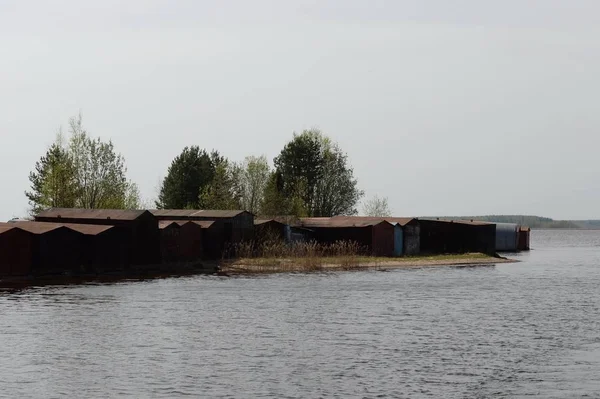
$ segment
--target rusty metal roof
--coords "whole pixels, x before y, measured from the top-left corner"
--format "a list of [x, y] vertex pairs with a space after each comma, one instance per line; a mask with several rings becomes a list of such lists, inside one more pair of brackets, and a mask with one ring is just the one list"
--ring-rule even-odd
[[175, 221], [167, 220], [162, 220], [164, 221], [159, 221], [159, 229], [164, 229], [168, 228], [173, 227], [179, 228], [181, 224]]
[[414, 220], [416, 220], [415, 218], [407, 217], [381, 217], [359, 216], [336, 216], [332, 218], [335, 219], [359, 220], [370, 221], [386, 221], [392, 224], [398, 224], [404, 226], [408, 224]]
[[[208, 228], [212, 226], [215, 222], [213, 221], [207, 221], [185, 220], [161, 220], [163, 221], [159, 221], [159, 228], [163, 229], [174, 224], [175, 224], [180, 227], [185, 225], [189, 223], [197, 225], [203, 228]], [[163, 226], [165, 227], [160, 227]]]
[[50, 209], [39, 213], [36, 217], [45, 218], [85, 219], [102, 219], [123, 220], [128, 221], [135, 220], [147, 211], [141, 210], [125, 210], [103, 209], [90, 209], [68, 208], [52, 208]]
[[210, 218], [220, 219], [221, 218], [231, 218], [239, 215], [243, 213], [248, 212], [243, 210], [202, 210], [170, 209], [160, 209], [158, 210], [149, 210], [154, 216], [159, 217], [186, 217], [191, 218], [195, 217]]
[[9, 231], [15, 228], [17, 228], [11, 223], [12, 224], [4, 223], [0, 223], [0, 234], [1, 234], [5, 232]]
[[188, 221], [184, 223], [193, 223], [202, 227], [203, 228], [210, 228], [214, 223], [214, 221]]
[[74, 224], [72, 223], [52, 223], [46, 222], [21, 221], [12, 223], [17, 227], [24, 230], [33, 232], [35, 230], [44, 231], [42, 230], [50, 231], [57, 228], [64, 227], [76, 231], [85, 235], [97, 235], [114, 228], [113, 226], [101, 225]]
[[254, 224], [255, 225], [262, 225], [268, 223], [277, 223], [283, 225], [287, 224], [278, 220], [272, 219], [255, 219]]
[[47, 233], [61, 228], [66, 228], [59, 224], [47, 223], [25, 222], [21, 222], [19, 223], [14, 223], [14, 227], [27, 232], [38, 235]]
[[392, 224], [385, 220], [374, 218], [346, 217], [341, 216], [332, 218], [325, 217], [319, 218], [300, 218], [302, 227], [313, 228], [335, 228], [358, 227], [368, 227], [377, 225], [383, 223]]
[[484, 226], [495, 225], [496, 223], [480, 221], [472, 220], [450, 219], [427, 218], [418, 218], [418, 220], [429, 221], [439, 222], [452, 223], [470, 225], [477, 225]]

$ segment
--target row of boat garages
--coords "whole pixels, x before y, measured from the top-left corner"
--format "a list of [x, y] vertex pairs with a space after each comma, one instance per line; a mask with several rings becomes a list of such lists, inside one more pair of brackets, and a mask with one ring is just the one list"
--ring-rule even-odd
[[449, 221], [433, 219], [398, 218], [345, 217], [292, 219], [288, 218], [255, 219], [254, 214], [244, 211], [202, 210], [97, 210], [53, 208], [37, 215], [34, 221], [15, 221], [0, 224], [0, 276], [13, 276], [73, 273], [100, 273], [133, 269], [149, 266], [187, 264], [206, 259], [218, 259], [235, 243], [276, 236], [288, 242], [313, 240], [325, 244], [340, 241], [355, 241], [371, 254], [379, 256], [408, 256], [424, 254], [479, 252], [492, 254], [498, 251], [513, 251], [529, 248], [529, 229], [514, 225], [467, 221]]

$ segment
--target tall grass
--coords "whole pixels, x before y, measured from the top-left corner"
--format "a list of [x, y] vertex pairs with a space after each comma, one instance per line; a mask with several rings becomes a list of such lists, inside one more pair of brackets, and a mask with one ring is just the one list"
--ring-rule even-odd
[[[237, 259], [239, 265], [250, 266], [253, 272], [292, 271], [316, 271], [323, 270], [325, 266], [335, 260], [335, 264], [346, 269], [359, 267], [359, 259], [369, 254], [368, 248], [364, 247], [353, 241], [339, 241], [329, 244], [318, 243], [314, 241], [287, 243], [277, 238], [270, 237], [258, 241], [242, 242], [231, 245], [226, 252], [225, 257], [231, 259]], [[231, 263], [227, 267], [235, 267]]]

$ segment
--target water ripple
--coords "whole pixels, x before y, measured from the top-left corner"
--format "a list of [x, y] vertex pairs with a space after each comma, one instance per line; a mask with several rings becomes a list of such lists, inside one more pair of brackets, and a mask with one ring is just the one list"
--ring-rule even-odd
[[80, 286], [44, 287], [0, 294], [2, 361], [0, 365], [1, 397], [109, 397], [314, 398], [475, 398], [534, 397], [547, 398], [596, 397], [600, 389], [600, 303], [599, 232], [563, 232], [533, 231], [534, 252], [517, 255], [522, 263], [481, 268], [431, 268], [374, 272], [295, 274], [236, 278], [191, 277]]

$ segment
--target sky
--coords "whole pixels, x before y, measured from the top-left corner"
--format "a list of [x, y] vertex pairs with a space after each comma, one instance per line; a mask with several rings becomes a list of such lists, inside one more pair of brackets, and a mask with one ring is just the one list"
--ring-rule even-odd
[[112, 142], [126, 160], [129, 178], [137, 183], [145, 200], [151, 203], [172, 159], [190, 144], [217, 150], [236, 162], [248, 155], [266, 155], [271, 162], [296, 131], [317, 127], [339, 144], [347, 154], [365, 197], [386, 196], [395, 216], [525, 214], [564, 219], [600, 218], [600, 114], [597, 110], [600, 91], [600, 2], [596, 0], [243, 0], [102, 0], [0, 0], [0, 220], [27, 215], [28, 175], [62, 127], [66, 131], [69, 118], [81, 112], [87, 132]]

